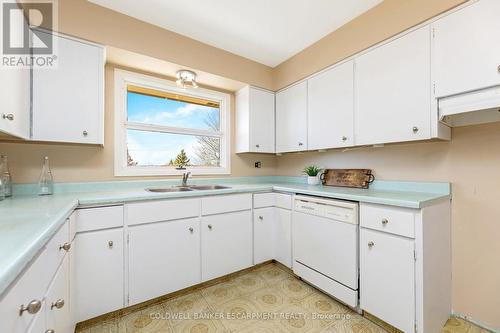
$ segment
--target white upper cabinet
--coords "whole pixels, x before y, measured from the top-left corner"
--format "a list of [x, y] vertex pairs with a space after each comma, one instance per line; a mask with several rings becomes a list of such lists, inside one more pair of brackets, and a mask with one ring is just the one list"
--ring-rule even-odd
[[307, 118], [308, 150], [334, 148], [348, 146], [352, 146], [354, 142], [353, 138], [354, 132], [354, 64], [352, 60], [332, 68], [313, 77], [308, 80], [308, 105], [307, 110], [308, 114]]
[[436, 97], [441, 97], [486, 88], [500, 84], [500, 44], [498, 38], [500, 34], [500, 20], [498, 16], [500, 12], [500, 0], [481, 0], [448, 15], [438, 20], [433, 24], [434, 34], [433, 66], [435, 75], [436, 87]]
[[386, 44], [380, 46], [356, 58], [355, 83], [355, 141], [357, 145], [397, 142], [428, 139], [431, 137], [431, 95], [430, 27], [426, 26], [402, 36]]
[[302, 151], [307, 150], [307, 80], [297, 84], [279, 92], [276, 95], [276, 153], [287, 152]]
[[[4, 68], [0, 67], [0, 132], [25, 139], [29, 137], [30, 113], [30, 69], [17, 67], [9, 68]], [[10, 35], [12, 39], [22, 39], [23, 33], [22, 26], [15, 25], [11, 25]]]
[[104, 106], [103, 100], [104, 94], [103, 88], [104, 80], [104, 51], [102, 47], [56, 34], [53, 34], [55, 49], [57, 56], [56, 68], [50, 69], [33, 69], [33, 87], [32, 96], [33, 102], [32, 109], [33, 115], [32, 132], [32, 139], [38, 141], [69, 142], [91, 144], [104, 144], [103, 126]]
[[270, 91], [248, 86], [236, 92], [236, 153], [252, 152], [265, 153], [275, 153], [275, 93]]

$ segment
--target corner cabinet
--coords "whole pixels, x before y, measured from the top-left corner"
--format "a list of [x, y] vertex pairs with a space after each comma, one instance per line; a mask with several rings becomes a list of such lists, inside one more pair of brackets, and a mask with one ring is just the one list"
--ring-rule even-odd
[[279, 153], [300, 151], [304, 151], [308, 149], [307, 142], [307, 81], [303, 81], [290, 87], [276, 93], [276, 152]]
[[262, 153], [275, 153], [275, 96], [274, 92], [269, 91], [249, 86], [247, 86], [236, 92], [236, 153], [245, 153], [249, 152]]
[[104, 144], [104, 138], [104, 50], [101, 46], [55, 33], [40, 31], [40, 33], [52, 34], [54, 40], [56, 59], [55, 68], [32, 68], [32, 140], [90, 144]]
[[308, 103], [307, 112], [307, 122], [308, 150], [323, 149], [345, 147], [354, 145], [354, 118], [354, 63], [352, 60], [336, 66], [308, 79], [308, 90], [307, 99]]
[[357, 145], [364, 145], [430, 139], [431, 135], [431, 74], [430, 29], [428, 25], [378, 47], [356, 58], [355, 88], [356, 92], [355, 103], [355, 132]]

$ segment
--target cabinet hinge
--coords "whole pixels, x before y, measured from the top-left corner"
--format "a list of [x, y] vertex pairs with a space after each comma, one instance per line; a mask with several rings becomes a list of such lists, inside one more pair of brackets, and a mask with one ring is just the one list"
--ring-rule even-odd
[[417, 261], [417, 253], [415, 249], [414, 252], [414, 261]]
[[432, 38], [435, 38], [435, 28], [432, 28]]
[[129, 244], [130, 240], [130, 234], [127, 234], [127, 244]]
[[127, 305], [131, 304], [130, 303], [130, 296], [128, 293], [127, 298]]
[[417, 324], [415, 321], [414, 328], [414, 332], [417, 333]]
[[436, 85], [437, 84], [433, 83], [433, 92], [434, 96], [436, 92]]

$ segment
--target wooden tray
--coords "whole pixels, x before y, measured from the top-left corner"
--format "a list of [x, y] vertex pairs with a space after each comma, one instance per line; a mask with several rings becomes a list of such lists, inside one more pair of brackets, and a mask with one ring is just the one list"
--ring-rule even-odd
[[325, 172], [321, 175], [321, 179], [324, 185], [329, 186], [336, 186], [358, 188], [368, 188], [369, 184], [374, 181], [375, 178], [372, 173], [372, 169], [325, 169]]

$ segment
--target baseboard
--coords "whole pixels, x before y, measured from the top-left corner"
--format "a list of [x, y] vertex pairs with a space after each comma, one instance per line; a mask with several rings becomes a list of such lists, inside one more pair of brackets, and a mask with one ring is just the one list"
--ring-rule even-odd
[[469, 316], [460, 313], [454, 312], [452, 312], [451, 316], [454, 317], [459, 318], [463, 320], [467, 321], [481, 328], [489, 331], [493, 333], [500, 333], [500, 328], [494, 328], [487, 325], [481, 322], [474, 319]]

